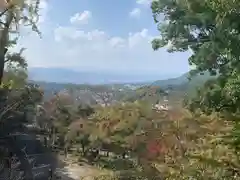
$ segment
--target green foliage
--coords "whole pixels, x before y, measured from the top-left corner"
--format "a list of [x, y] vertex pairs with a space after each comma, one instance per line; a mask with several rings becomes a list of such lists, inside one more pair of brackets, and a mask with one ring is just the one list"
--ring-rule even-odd
[[85, 118], [89, 116], [94, 113], [94, 110], [91, 106], [87, 105], [82, 105], [80, 104], [77, 108], [77, 115], [78, 113], [81, 117]]
[[[199, 90], [197, 96], [191, 100], [188, 107], [192, 111], [199, 109], [203, 112], [209, 114], [216, 112], [227, 114], [237, 115], [239, 111], [239, 77], [240, 73], [239, 68], [239, 57], [240, 48], [239, 43], [240, 39], [240, 24], [238, 20], [240, 7], [239, 1], [213, 0], [208, 1], [206, 0], [201, 1], [197, 0], [192, 1], [178, 0], [179, 1], [172, 0], [168, 1], [164, 0], [157, 0], [152, 2], [152, 10], [155, 21], [161, 34], [160, 38], [153, 40], [152, 45], [154, 50], [156, 50], [167, 45], [170, 45], [169, 52], [182, 51], [187, 51], [191, 49], [192, 53], [188, 63], [196, 68], [192, 73], [193, 75], [204, 72], [209, 71], [212, 76], [219, 74], [216, 78], [207, 82], [204, 87]], [[232, 124], [236, 127], [232, 130], [233, 135], [228, 137], [223, 139], [224, 141], [228, 140], [228, 145], [232, 145], [236, 152], [240, 138], [237, 134], [239, 126], [236, 120], [237, 118], [232, 119]], [[208, 178], [217, 179], [223, 179], [228, 170], [222, 170], [217, 172], [216, 166], [213, 166], [212, 172], [215, 172], [211, 175], [213, 176], [207, 175]], [[227, 148], [228, 152], [232, 151], [233, 155], [236, 154], [226, 146], [219, 144], [220, 149]], [[207, 162], [218, 164], [211, 153], [211, 159]], [[202, 176], [205, 174], [202, 172], [194, 175], [196, 177]], [[164, 21], [159, 21], [159, 16], [164, 15]], [[239, 171], [239, 167], [236, 165], [236, 171]], [[220, 154], [220, 160], [224, 155]], [[231, 143], [229, 144], [229, 137]]]
[[143, 86], [141, 87], [136, 89], [134, 92], [130, 93], [126, 93], [126, 95], [123, 99], [123, 101], [129, 102], [140, 101], [145, 101], [149, 103], [155, 104], [159, 102], [161, 100], [163, 100], [163, 97], [168, 95], [168, 93], [160, 87], [158, 86]]
[[[1, 86], [1, 111], [0, 109], [1, 115], [1, 119], [8, 119], [8, 117], [16, 112], [25, 112], [29, 111], [30, 112], [36, 105], [37, 104], [41, 102], [43, 97], [43, 93], [37, 85], [29, 83], [27, 83], [27, 73], [26, 64], [19, 64], [15, 59], [21, 59], [21, 62], [26, 62], [24, 57], [22, 57], [20, 53], [14, 55], [14, 60], [12, 56], [8, 56], [8, 65], [5, 70], [3, 82]], [[15, 64], [12, 63], [15, 62]]]
[[[42, 97], [42, 93], [36, 85], [32, 84], [27, 84], [27, 64], [25, 59], [22, 55], [24, 49], [21, 49], [19, 53], [8, 53], [4, 59], [4, 55], [6, 51], [5, 47], [6, 48], [14, 46], [16, 44], [19, 33], [19, 25], [30, 25], [33, 31], [37, 31], [38, 32], [36, 24], [37, 23], [36, 19], [38, 18], [39, 0], [34, 1], [16, 0], [12, 0], [10, 1], [6, 1], [6, 11], [2, 11], [0, 18], [1, 24], [0, 26], [2, 30], [0, 36], [0, 46], [1, 44], [0, 53], [0, 65], [1, 73], [0, 77], [1, 87], [1, 118], [7, 118], [13, 113], [20, 110], [21, 111], [26, 112], [30, 105], [32, 110], [36, 104], [40, 102]], [[6, 71], [3, 73], [1, 72]]]
[[[125, 103], [102, 107], [95, 107], [94, 113], [87, 116], [80, 111], [83, 106], [76, 107], [62, 94], [57, 96], [49, 102], [49, 106], [44, 106], [49, 113], [49, 123], [59, 131], [54, 132], [59, 140], [65, 139], [64, 145], [70, 147], [77, 152], [76, 155], [80, 155], [80, 148], [82, 152], [82, 157], [87, 159], [91, 162], [104, 168], [119, 172], [114, 172], [115, 175], [108, 177], [111, 178], [123, 179], [127, 177], [147, 179], [153, 179], [160, 176], [163, 178], [172, 180], [177, 179], [186, 179], [193, 178], [199, 180], [208, 178], [213, 179], [226, 179], [227, 176], [231, 179], [238, 179], [234, 177], [239, 171], [239, 162], [235, 149], [226, 142], [234, 126], [223, 118], [220, 122], [216, 116], [194, 115], [185, 110], [180, 111], [176, 109], [165, 112], [155, 112], [148, 103], [144, 102], [132, 103]], [[108, 152], [106, 155], [92, 154], [91, 149], [93, 148]], [[237, 128], [234, 134], [238, 135]], [[127, 153], [130, 157], [124, 157]], [[124, 172], [127, 168], [128, 173]]]
[[[238, 108], [237, 86], [239, 70], [238, 60], [239, 56], [239, 28], [237, 20], [233, 18], [239, 15], [234, 11], [228, 11], [225, 9], [222, 13], [219, 9], [223, 4], [234, 9], [238, 7], [236, 2], [236, 7], [226, 1], [197, 1], [199, 0], [191, 1], [169, 1], [159, 0], [152, 3], [152, 9], [155, 19], [161, 33], [161, 38], [153, 40], [153, 47], [155, 50], [166, 45], [170, 42], [171, 46], [170, 52], [179, 51], [186, 51], [190, 48], [193, 52], [193, 53], [189, 60], [190, 65], [196, 66], [195, 73], [208, 71], [213, 75], [219, 73], [220, 75], [215, 82], [216, 86], [215, 85], [216, 90], [212, 90], [212, 86], [208, 88], [211, 92], [207, 93], [208, 98], [204, 99], [204, 101], [213, 101], [205, 103], [205, 105], [209, 104], [211, 110], [217, 110], [215, 111], [223, 110], [222, 105], [217, 101], [210, 98], [212, 97], [217, 98], [220, 92], [222, 98], [224, 98], [231, 108], [227, 109], [235, 112]], [[165, 22], [159, 22], [157, 19], [160, 14], [165, 14]], [[213, 105], [214, 101], [219, 104]], [[219, 3], [221, 5], [215, 5]]]
[[19, 36], [19, 30], [21, 26], [30, 26], [30, 28], [40, 34], [40, 32], [37, 27], [37, 24], [39, 20], [39, 5], [41, 0], [34, 0], [30, 1], [24, 0], [9, 0], [11, 1], [6, 1], [8, 2], [6, 6], [7, 10], [5, 14], [1, 15], [1, 27], [7, 30], [7, 32], [3, 32], [1, 39], [7, 38], [3, 36], [8, 36], [8, 38], [10, 38], [10, 33], [13, 38], [13, 39], [6, 39], [7, 47], [11, 46], [17, 43], [17, 38], [15, 38]]
[[[232, 126], [226, 121], [218, 121], [217, 119], [204, 116], [193, 116], [186, 112], [169, 112], [165, 114], [155, 113], [151, 110], [146, 111], [147, 106], [142, 106], [135, 104], [128, 104], [125, 106], [117, 106], [100, 109], [95, 116], [98, 122], [97, 129], [105, 135], [99, 136], [101, 140], [109, 143], [109, 151], [119, 154], [118, 150], [122, 147], [130, 149], [132, 158], [138, 159], [138, 163], [143, 169], [145, 175], [150, 172], [147, 176], [151, 179], [159, 175], [167, 179], [188, 179], [192, 177], [195, 179], [203, 179], [207, 178], [216, 179], [225, 179], [225, 177], [230, 177], [234, 179], [231, 173], [239, 164], [238, 159], [233, 149], [227, 144], [223, 143], [224, 135], [230, 134]], [[157, 166], [156, 170], [151, 166]], [[119, 147], [114, 148], [115, 144]], [[142, 173], [138, 172], [139, 176]]]

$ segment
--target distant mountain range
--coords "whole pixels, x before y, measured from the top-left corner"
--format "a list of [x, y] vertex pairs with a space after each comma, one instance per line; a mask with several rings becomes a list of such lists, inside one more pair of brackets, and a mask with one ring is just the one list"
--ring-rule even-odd
[[186, 73], [178, 77], [174, 78], [167, 78], [163, 80], [156, 80], [158, 81], [150, 80], [146, 81], [146, 77], [129, 75], [122, 75], [107, 73], [102, 73], [96, 72], [92, 73], [88, 72], [79, 72], [70, 70], [54, 68], [33, 68], [29, 70], [29, 79], [34, 81], [38, 83], [45, 91], [51, 94], [53, 91], [58, 92], [66, 88], [70, 87], [70, 88], [78, 86], [84, 87], [84, 83], [87, 87], [87, 84], [107, 84], [112, 87], [119, 89], [125, 89], [129, 87], [133, 88], [148, 85], [159, 86], [163, 89], [167, 89], [170, 87], [174, 89], [175, 91], [188, 92], [196, 89], [196, 87], [203, 85], [206, 81], [210, 79], [211, 77], [208, 72], [203, 75], [198, 75], [194, 77], [190, 82], [188, 79], [189, 73]]
[[60, 83], [84, 84], [101, 84], [134, 83], [138, 83], [153, 82], [154, 80], [161, 79], [165, 79], [174, 76], [168, 75], [157, 75], [153, 74], [149, 75], [144, 73], [140, 74], [135, 73], [121, 74], [113, 72], [99, 72], [91, 71], [93, 72], [87, 71], [77, 71], [60, 68], [31, 68], [28, 70], [29, 78], [30, 80], [39, 81], [51, 82]]

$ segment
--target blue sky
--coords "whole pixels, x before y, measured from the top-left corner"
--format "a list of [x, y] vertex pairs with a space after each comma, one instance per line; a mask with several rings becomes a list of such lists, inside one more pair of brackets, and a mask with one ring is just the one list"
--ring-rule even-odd
[[150, 0], [73, 0], [69, 1], [59, 0], [42, 0], [41, 7], [41, 20], [38, 25], [43, 36], [41, 40], [35, 33], [25, 34], [19, 42], [18, 47], [26, 47], [25, 55], [28, 61], [30, 67], [58, 67], [72, 69], [82, 71], [103, 71], [116, 72], [126, 74], [142, 74], [177, 75], [181, 74], [189, 70], [188, 62], [189, 52], [183, 53], [167, 53], [165, 48], [154, 52], [151, 47], [151, 39], [159, 35], [156, 25], [153, 21], [150, 6]]

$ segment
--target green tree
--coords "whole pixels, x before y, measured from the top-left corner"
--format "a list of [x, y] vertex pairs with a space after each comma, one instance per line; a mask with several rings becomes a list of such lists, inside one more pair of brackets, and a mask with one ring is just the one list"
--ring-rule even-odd
[[[239, 58], [240, 47], [239, 45], [240, 25], [237, 19], [239, 15], [236, 10], [239, 6], [239, 3], [234, 1], [219, 1], [215, 0], [207, 1], [200, 1], [196, 0], [192, 1], [186, 1], [182, 0], [178, 1], [173, 0], [169, 1], [161, 0], [152, 2], [152, 9], [155, 21], [158, 25], [159, 30], [161, 33], [161, 37], [154, 39], [152, 43], [154, 50], [156, 50], [167, 45], [170, 45], [169, 52], [182, 51], [188, 51], [189, 49], [193, 52], [189, 60], [189, 64], [195, 66], [196, 68], [192, 73], [192, 75], [208, 71], [213, 75], [219, 74], [217, 79], [214, 83], [215, 85], [208, 86], [207, 90], [212, 91], [206, 95], [213, 97], [204, 99], [209, 102], [204, 105], [210, 105], [212, 110], [223, 111], [225, 110], [234, 112], [238, 111], [239, 98], [238, 89], [240, 69]], [[160, 21], [159, 17], [164, 14], [164, 21]], [[217, 97], [218, 101], [213, 99]], [[222, 8], [226, 6], [227, 8]]]
[[80, 117], [85, 118], [89, 116], [94, 113], [94, 109], [90, 106], [88, 105], [80, 104], [77, 108], [77, 113]]
[[[207, 82], [203, 88], [199, 91], [197, 96], [190, 103], [190, 109], [194, 111], [199, 108], [205, 113], [210, 114], [217, 111], [217, 112], [234, 115], [235, 117], [231, 119], [235, 127], [233, 136], [230, 136], [235, 148], [239, 147], [240, 137], [235, 132], [239, 132], [239, 125], [236, 116], [239, 112], [240, 96], [239, 86], [240, 82], [240, 53], [240, 22], [238, 22], [240, 6], [240, 2], [232, 0], [229, 1], [225, 0], [177, 0], [156, 0], [152, 2], [152, 10], [154, 18], [160, 32], [160, 37], [153, 40], [152, 45], [154, 50], [167, 46], [169, 47], [168, 51], [171, 52], [191, 50], [192, 54], [189, 59], [189, 64], [196, 68], [191, 73], [191, 75], [206, 73], [204, 72], [209, 71], [212, 76], [217, 75], [215, 79]], [[159, 20], [164, 16], [164, 20]], [[237, 171], [239, 172], [239, 167]]]
[[[24, 0], [7, 0], [5, 1], [1, 1], [2, 8], [6, 8], [0, 13], [0, 83], [1, 86], [0, 91], [0, 112], [1, 136], [4, 136], [17, 129], [19, 131], [27, 119], [27, 114], [34, 108], [41, 98], [42, 93], [38, 93], [39, 88], [34, 85], [25, 83], [26, 77], [26, 62], [22, 55], [22, 50], [18, 53], [7, 53], [8, 49], [15, 45], [20, 34], [20, 27], [27, 26], [31, 26], [33, 31], [39, 32], [37, 28], [36, 24], [38, 20], [39, 0], [34, 0], [30, 1]], [[20, 168], [24, 170], [23, 176], [29, 176], [27, 177], [15, 177], [19, 179], [26, 178], [33, 178], [32, 169], [30, 165], [23, 152], [17, 147], [13, 144], [10, 144], [10, 151], [16, 154], [20, 161]], [[3, 81], [3, 75], [5, 72], [5, 78]], [[18, 167], [15, 163], [14, 167]], [[12, 168], [11, 172], [15, 170]], [[18, 82], [19, 79], [22, 82]]]
[[5, 68], [2, 81], [3, 84], [2, 85], [11, 83], [11, 88], [15, 89], [24, 87], [25, 84], [27, 84], [27, 80], [28, 76], [27, 71], [27, 63], [25, 58], [22, 54], [23, 52], [23, 48], [19, 53], [15, 53], [7, 54], [5, 60]]
[[8, 54], [6, 59], [5, 60], [5, 55], [7, 52], [8, 48], [16, 44], [20, 33], [19, 31], [21, 27], [26, 26], [30, 26], [32, 30], [38, 32], [36, 33], [40, 33], [37, 27], [37, 23], [39, 18], [39, 8], [40, 0], [33, 0], [29, 1], [25, 0], [7, 0], [4, 6], [5, 10], [0, 14], [0, 20], [1, 24], [0, 27], [1, 31], [0, 36], [0, 83], [2, 83], [2, 79], [4, 71], [4, 66], [6, 62], [10, 63], [9, 62], [8, 56], [12, 56], [12, 60], [17, 61], [15, 60], [21, 61], [21, 59], [17, 59], [13, 58], [15, 54], [9, 55]]
[[[1, 87], [1, 93], [3, 93], [2, 99], [1, 100], [0, 121], [8, 119], [9, 118], [5, 116], [10, 113], [21, 112], [26, 114], [27, 113], [33, 112], [37, 104], [41, 102], [42, 101], [43, 93], [37, 85], [33, 84], [27, 82], [27, 74], [26, 63], [22, 64], [17, 63], [15, 64], [8, 64], [8, 65], [5, 70], [5, 75], [3, 81], [4, 82]], [[24, 57], [17, 53], [14, 58], [17, 59], [22, 59], [21, 62], [26, 62]], [[9, 62], [12, 62], [11, 63], [15, 61], [12, 56], [9, 56]]]

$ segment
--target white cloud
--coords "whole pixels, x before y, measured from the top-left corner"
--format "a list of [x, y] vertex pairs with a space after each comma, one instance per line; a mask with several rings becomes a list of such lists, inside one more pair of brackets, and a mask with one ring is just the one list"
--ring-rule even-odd
[[97, 29], [90, 31], [85, 31], [72, 27], [59, 27], [55, 29], [54, 33], [55, 41], [58, 42], [62, 42], [62, 44], [66, 44], [70, 43], [75, 44], [77, 43], [82, 46], [86, 46], [88, 49], [92, 49], [96, 48], [96, 45], [99, 45], [99, 49], [101, 47], [104, 51], [107, 50], [107, 51], [117, 47], [123, 47], [127, 50], [131, 50], [129, 49], [137, 46], [142, 43], [149, 43], [149, 42], [152, 38], [149, 34], [147, 29], [144, 29], [139, 32], [133, 33], [129, 33], [129, 36], [126, 38], [110, 36], [103, 31], [101, 31]]
[[130, 17], [139, 18], [141, 14], [141, 10], [138, 8], [134, 8], [130, 13]]
[[[58, 27], [54, 32], [54, 40], [58, 47], [58, 51], [62, 53], [61, 60], [57, 59], [56, 65], [64, 67], [68, 66], [83, 69], [98, 69], [122, 71], [131, 71], [134, 69], [137, 71], [152, 71], [157, 72], [158, 70], [162, 73], [173, 73], [179, 70], [175, 68], [187, 67], [187, 60], [185, 64], [177, 59], [179, 59], [179, 55], [175, 54], [175, 55], [166, 53], [166, 48], [156, 52], [153, 51], [151, 45], [151, 40], [154, 38], [146, 28], [138, 32], [130, 33], [127, 37], [111, 36], [105, 32], [97, 29], [89, 31], [85, 31], [74, 27]], [[177, 66], [172, 67], [173, 62]]]
[[45, 21], [47, 15], [48, 9], [48, 2], [45, 0], [41, 0], [39, 6], [40, 11], [39, 12], [40, 16], [39, 19], [39, 23], [41, 23]]
[[112, 37], [109, 42], [111, 47], [116, 48], [124, 48], [125, 46], [125, 39], [124, 39], [120, 37]]
[[89, 20], [92, 16], [92, 13], [89, 11], [85, 11], [81, 13], [77, 13], [70, 18], [70, 22], [73, 24], [88, 24]]
[[[136, 32], [132, 32], [128, 34], [116, 35], [111, 35], [106, 31], [98, 29], [87, 30], [74, 25], [77, 23], [82, 23], [91, 17], [91, 12], [87, 13], [86, 12], [76, 16], [70, 21], [74, 24], [67, 26], [57, 26], [53, 23], [48, 21], [44, 21], [44, 26], [46, 26], [43, 31], [43, 39], [39, 39], [34, 33], [27, 37], [23, 37], [19, 42], [18, 48], [25, 47], [28, 49], [24, 52], [30, 67], [60, 67], [81, 70], [106, 70], [123, 72], [149, 72], [154, 73], [158, 72], [162, 74], [179, 72], [179, 70], [185, 71], [188, 67], [188, 61], [187, 63], [188, 54], [177, 53], [173, 54], [166, 53], [166, 49], [162, 49], [158, 51], [154, 52], [151, 46], [151, 40], [155, 37], [147, 29], [143, 29]], [[43, 5], [43, 7], [49, 7]]]
[[152, 1], [153, 0], [137, 0], [136, 3], [142, 5], [150, 5]]

